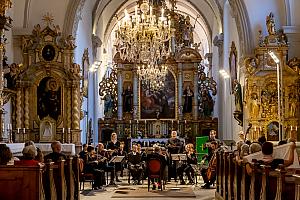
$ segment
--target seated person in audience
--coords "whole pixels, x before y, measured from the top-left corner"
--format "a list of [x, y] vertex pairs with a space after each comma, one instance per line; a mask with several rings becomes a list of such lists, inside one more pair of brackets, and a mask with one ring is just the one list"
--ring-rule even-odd
[[272, 155], [273, 153], [273, 143], [269, 142], [265, 142], [262, 146], [263, 159], [258, 161], [258, 164], [261, 164], [270, 165], [272, 169], [276, 169], [277, 168], [279, 164], [283, 164], [286, 168], [287, 167], [292, 164], [293, 164], [294, 158], [294, 150], [296, 147], [295, 143], [293, 143], [290, 147], [289, 151], [289, 155], [288, 160], [280, 159], [274, 159]]
[[[164, 171], [165, 167], [166, 167], [167, 163], [166, 155], [163, 155], [161, 151], [161, 148], [158, 146], [154, 146], [154, 152], [150, 154], [147, 155], [147, 162], [148, 162], [152, 159], [156, 159], [160, 160], [161, 166], [161, 171]], [[153, 178], [152, 180], [151, 178], [151, 183], [153, 184], [153, 188], [151, 189], [155, 190], [156, 189], [156, 185]], [[158, 189], [160, 189], [161, 185], [159, 184], [158, 185]], [[160, 184], [162, 180], [158, 180], [158, 184], [159, 182]]]
[[84, 160], [85, 158], [86, 160], [86, 155], [88, 154], [87, 147], [88, 149], [88, 145], [87, 144], [83, 144], [83, 150], [79, 153], [79, 157]]
[[45, 156], [44, 159], [46, 162], [49, 158], [50, 159], [54, 162], [56, 162], [61, 158], [65, 160], [66, 160], [66, 155], [62, 153], [61, 154], [62, 147], [60, 142], [58, 141], [54, 141], [53, 143], [52, 141], [51, 147], [53, 152]]
[[212, 141], [210, 146], [212, 151], [211, 150], [212, 155], [209, 161], [209, 163], [208, 168], [202, 168], [201, 170], [201, 174], [203, 178], [205, 185], [201, 186], [203, 188], [209, 189], [211, 184], [213, 184], [215, 182], [216, 178], [216, 164], [217, 160], [216, 157], [216, 153], [218, 149], [218, 143], [216, 141]]
[[30, 166], [35, 166], [39, 164], [39, 163], [36, 159], [35, 161], [36, 154], [37, 156], [37, 151], [35, 146], [31, 145], [24, 147], [24, 148], [22, 152], [23, 156], [20, 161], [15, 161], [14, 163], [15, 165]]
[[260, 143], [256, 142], [254, 142], [250, 145], [249, 150], [249, 154], [251, 154], [261, 151], [261, 147]]
[[0, 144], [0, 165], [7, 165], [9, 161], [13, 158], [12, 153], [10, 150], [10, 148], [5, 145], [7, 144]]
[[137, 147], [136, 145], [132, 145], [132, 150], [128, 155], [128, 169], [129, 169], [133, 179], [136, 184], [136, 181], [138, 185], [141, 185], [141, 182], [143, 169], [142, 165], [143, 165], [141, 158], [141, 156], [137, 151]]
[[267, 141], [265, 135], [262, 135], [262, 136], [258, 138], [258, 142], [262, 145]]
[[240, 155], [241, 159], [245, 156], [249, 155], [249, 145], [247, 144], [243, 144], [241, 147], [241, 151]]
[[24, 148], [25, 147], [31, 145], [33, 145], [36, 149], [37, 153], [35, 157], [35, 161], [36, 160], [39, 162], [44, 162], [44, 155], [40, 149], [36, 147], [35, 146], [34, 142], [32, 141], [29, 141], [25, 142]]
[[105, 175], [103, 170], [98, 169], [98, 167], [97, 156], [95, 152], [94, 147], [90, 146], [87, 149], [87, 158], [85, 161], [84, 169], [84, 173], [92, 173], [94, 176], [95, 181], [94, 179], [93, 189], [98, 190], [96, 189], [101, 189], [102, 187], [105, 183]]
[[180, 179], [180, 183], [181, 185], [185, 185], [185, 181], [183, 179], [183, 173], [185, 172], [189, 180], [189, 184], [194, 184], [193, 177], [192, 179], [192, 174], [194, 174], [194, 171], [192, 165], [198, 164], [197, 163], [197, 158], [195, 153], [194, 150], [193, 144], [190, 143], [185, 146], [185, 153], [187, 157], [187, 160], [182, 162], [185, 162], [179, 167], [178, 167], [177, 171]]
[[278, 142], [278, 146], [282, 145], [287, 144], [287, 141], [286, 140], [282, 140]]

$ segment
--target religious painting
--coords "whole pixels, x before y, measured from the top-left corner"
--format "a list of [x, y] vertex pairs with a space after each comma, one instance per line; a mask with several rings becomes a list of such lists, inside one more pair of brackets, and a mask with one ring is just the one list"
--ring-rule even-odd
[[90, 63], [89, 62], [89, 55], [88, 48], [84, 49], [84, 52], [82, 58], [82, 76], [83, 78], [81, 86], [82, 86], [83, 95], [86, 97], [88, 96], [88, 75]]
[[61, 114], [61, 87], [54, 78], [50, 77], [45, 77], [47, 78], [42, 79], [37, 88], [37, 113], [39, 117], [41, 120], [45, 117], [49, 116], [53, 119], [57, 121], [59, 117]]
[[123, 112], [125, 113], [132, 112], [133, 110], [133, 91], [132, 89], [131, 82], [124, 82], [124, 86], [122, 95], [123, 97]]
[[234, 90], [234, 80], [238, 79], [237, 78], [237, 52], [236, 47], [234, 41], [232, 41], [230, 53], [229, 62], [230, 73], [231, 81], [232, 93]]
[[56, 131], [56, 121], [50, 117], [48, 116], [41, 120], [40, 127], [40, 142], [50, 142], [54, 140], [55, 139]]
[[267, 140], [270, 141], [278, 141], [279, 139], [279, 129], [283, 127], [279, 127], [279, 123], [277, 121], [273, 121], [271, 122], [267, 125]]
[[175, 117], [175, 79], [173, 75], [170, 71], [168, 71], [164, 85], [160, 90], [157, 90], [153, 91], [144, 87], [140, 84], [140, 118], [143, 119], [174, 119]]

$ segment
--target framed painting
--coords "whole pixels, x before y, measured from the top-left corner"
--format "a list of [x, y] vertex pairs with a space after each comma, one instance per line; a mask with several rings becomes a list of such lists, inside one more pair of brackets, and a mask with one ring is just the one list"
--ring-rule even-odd
[[267, 126], [267, 137], [266, 137], [268, 141], [279, 141], [279, 132], [280, 128], [282, 131], [282, 126], [279, 126], [279, 122], [275, 121], [270, 122]]
[[144, 85], [140, 82], [140, 118], [143, 119], [175, 119], [175, 113], [176, 87], [174, 75], [169, 71], [168, 71], [164, 85], [161, 90], [153, 91], [149, 89]]
[[236, 47], [234, 41], [232, 41], [230, 53], [229, 60], [229, 66], [230, 72], [231, 82], [232, 94], [234, 90], [234, 80], [237, 79], [237, 52]]

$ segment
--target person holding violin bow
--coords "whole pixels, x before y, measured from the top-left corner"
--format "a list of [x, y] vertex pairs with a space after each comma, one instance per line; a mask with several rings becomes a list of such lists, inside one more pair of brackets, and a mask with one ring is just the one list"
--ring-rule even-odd
[[192, 165], [196, 165], [197, 163], [197, 158], [195, 153], [193, 144], [190, 143], [185, 146], [185, 153], [187, 157], [187, 159], [185, 163], [180, 166], [177, 170], [180, 180], [180, 184], [183, 185], [185, 185], [186, 184], [184, 180], [183, 179], [183, 173], [185, 172], [189, 180], [189, 184], [193, 185], [194, 183], [192, 176], [192, 175], [194, 172]]
[[210, 145], [211, 150], [210, 154], [212, 155], [207, 156], [210, 158], [208, 166], [208, 168], [202, 168], [201, 170], [201, 174], [203, 178], [205, 185], [201, 186], [203, 188], [209, 189], [211, 184], [212, 184], [215, 182], [216, 178], [216, 170], [217, 160], [216, 153], [218, 150], [218, 144], [216, 141], [212, 141]]

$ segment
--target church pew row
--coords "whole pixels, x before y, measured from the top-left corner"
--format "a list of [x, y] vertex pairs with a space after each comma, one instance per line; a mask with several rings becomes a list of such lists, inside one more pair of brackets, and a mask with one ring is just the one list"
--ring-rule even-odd
[[270, 166], [258, 165], [256, 163], [250, 164], [252, 171], [250, 175], [247, 173], [245, 164], [239, 161], [236, 161], [234, 152], [217, 152], [217, 171], [216, 178], [217, 176], [216, 184], [217, 184], [215, 196], [216, 199], [225, 200], [300, 200], [300, 176], [297, 171], [286, 170], [282, 165], [276, 170], [271, 170]]
[[78, 156], [73, 158], [67, 158], [66, 162], [62, 160], [56, 163], [50, 162], [46, 162], [45, 165], [33, 166], [16, 166], [12, 165], [8, 166], [0, 166], [0, 199], [6, 199], [41, 200], [54, 200], [58, 199], [67, 200], [79, 200], [79, 169]]

